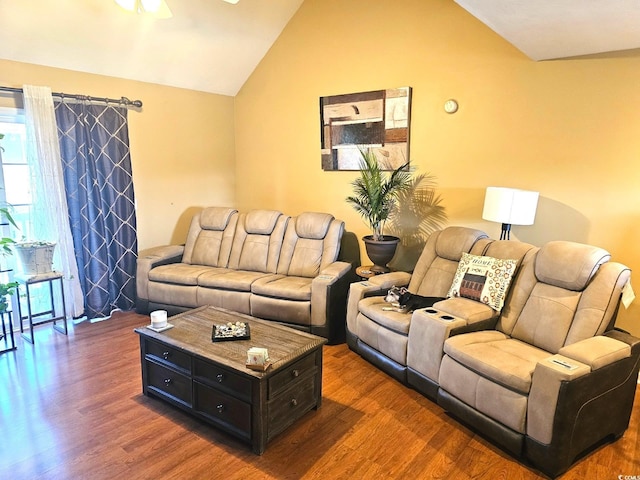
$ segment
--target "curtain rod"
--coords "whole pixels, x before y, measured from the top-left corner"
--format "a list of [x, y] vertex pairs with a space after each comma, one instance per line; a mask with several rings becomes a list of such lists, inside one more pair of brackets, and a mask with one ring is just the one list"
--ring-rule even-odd
[[[136, 100], [132, 101], [125, 97], [124, 96], [119, 99], [115, 99], [73, 94], [69, 94], [52, 92], [52, 96], [59, 97], [62, 99], [68, 98], [73, 99], [89, 101], [100, 101], [108, 103], [114, 103], [141, 108], [143, 104], [141, 100]], [[4, 91], [16, 93], [24, 93], [22, 88], [0, 86], [0, 91]]]

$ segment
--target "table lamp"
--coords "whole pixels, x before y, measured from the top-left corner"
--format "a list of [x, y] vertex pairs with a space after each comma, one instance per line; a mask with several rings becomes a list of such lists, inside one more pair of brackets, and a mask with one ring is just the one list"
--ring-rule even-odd
[[502, 228], [500, 240], [510, 239], [510, 235], [511, 225], [532, 225], [534, 222], [539, 194], [538, 192], [509, 188], [501, 187], [487, 187], [482, 218], [486, 220], [502, 223]]

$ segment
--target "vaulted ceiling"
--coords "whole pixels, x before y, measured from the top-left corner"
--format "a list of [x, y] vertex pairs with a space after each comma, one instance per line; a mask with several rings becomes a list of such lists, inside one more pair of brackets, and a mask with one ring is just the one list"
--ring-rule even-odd
[[[239, 90], [304, 0], [240, 0], [236, 6], [220, 0], [166, 0], [173, 13], [171, 19], [156, 19], [123, 11], [111, 0], [0, 0], [0, 58], [234, 96]], [[461, 6], [532, 59], [540, 60], [640, 48], [640, 0], [454, 0]]]
[[112, 0], [0, 0], [0, 58], [105, 75], [234, 96], [250, 75], [304, 0], [241, 0], [235, 6], [220, 0], [166, 0], [173, 14], [173, 18], [157, 19], [147, 14], [140, 15], [123, 10]]
[[640, 48], [640, 2], [636, 0], [454, 0], [461, 6], [500, 35], [533, 60], [545, 60]]

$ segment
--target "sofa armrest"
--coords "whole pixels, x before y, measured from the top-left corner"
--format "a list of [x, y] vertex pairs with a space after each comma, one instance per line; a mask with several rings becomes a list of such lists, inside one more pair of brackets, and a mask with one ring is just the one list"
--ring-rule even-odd
[[542, 360], [537, 363], [533, 374], [528, 406], [527, 421], [527, 435], [544, 444], [550, 444], [553, 433], [553, 420], [555, 416], [560, 388], [563, 382], [570, 381], [588, 374], [591, 370], [590, 366], [564, 356], [556, 354]]
[[534, 371], [529, 399], [527, 422], [527, 434], [541, 443], [546, 444], [550, 443], [552, 439], [554, 418], [558, 407], [558, 397], [562, 383], [570, 381], [600, 369], [617, 361], [630, 357], [631, 349], [627, 344], [605, 336], [595, 336], [561, 348], [558, 353], [538, 362]]
[[347, 330], [355, 335], [356, 331], [356, 324], [358, 312], [358, 303], [365, 297], [386, 295], [388, 289], [394, 286], [407, 286], [411, 278], [410, 273], [398, 271], [374, 276], [364, 281], [352, 283], [349, 289], [346, 318], [346, 322]]
[[326, 337], [330, 344], [344, 342], [344, 330], [346, 310], [346, 301], [350, 284], [353, 279], [353, 266], [348, 262], [336, 261], [326, 267], [312, 280], [311, 287], [311, 331]]
[[450, 336], [482, 330], [493, 330], [497, 322], [497, 315], [495, 311], [486, 305], [463, 298], [450, 298], [434, 304], [432, 308], [419, 309], [413, 313], [410, 326], [410, 332], [408, 341], [407, 364], [410, 368], [420, 373], [436, 383], [438, 382], [440, 366], [444, 352], [444, 343]]
[[640, 354], [640, 339], [631, 335], [627, 332], [623, 330], [617, 328], [604, 333], [603, 336], [615, 339], [621, 342], [623, 342], [629, 345], [631, 349], [632, 354]]
[[165, 245], [142, 250], [138, 254], [136, 270], [136, 294], [137, 296], [136, 309], [139, 313], [148, 313], [148, 291], [149, 273], [152, 268], [161, 265], [180, 262], [182, 258], [184, 250], [184, 246], [180, 245]]
[[407, 286], [409, 283], [411, 278], [411, 274], [407, 272], [401, 271], [396, 271], [398, 272], [393, 272], [377, 275], [370, 278], [367, 281], [372, 285], [378, 286], [379, 288], [387, 290], [393, 286]]
[[436, 303], [432, 306], [439, 311], [454, 317], [464, 319], [467, 325], [471, 325], [477, 323], [485, 323], [490, 320], [492, 322], [478, 329], [486, 329], [493, 328], [497, 322], [498, 317], [498, 313], [486, 304], [466, 298], [458, 297], [451, 297]]
[[[548, 475], [554, 477], [565, 471], [579, 455], [607, 437], [617, 438], [622, 435], [629, 424], [637, 383], [640, 355], [631, 349], [628, 357], [614, 359], [620, 355], [612, 353], [621, 349], [619, 344], [605, 342], [600, 344], [601, 353], [580, 353], [587, 363], [559, 354], [551, 356], [539, 362], [534, 370], [528, 404], [526, 448], [528, 458]], [[573, 350], [580, 350], [591, 343], [583, 339], [580, 346], [569, 349], [568, 354], [576, 355]], [[602, 346], [607, 343], [609, 348]]]
[[412, 315], [408, 340], [407, 355], [407, 366], [425, 376], [437, 384], [439, 375], [440, 366], [443, 355], [444, 342], [449, 338], [454, 330], [467, 326], [467, 321], [461, 318], [442, 313], [434, 309], [417, 309]]
[[623, 358], [628, 358], [631, 354], [631, 348], [628, 344], [613, 338], [606, 336], [595, 336], [564, 347], [559, 350], [559, 354], [566, 357], [589, 366], [591, 370], [596, 370]]

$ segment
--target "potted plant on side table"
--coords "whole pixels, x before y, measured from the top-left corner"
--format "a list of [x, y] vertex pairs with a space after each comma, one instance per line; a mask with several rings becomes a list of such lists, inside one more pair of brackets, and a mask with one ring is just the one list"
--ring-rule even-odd
[[360, 170], [360, 176], [352, 182], [354, 194], [346, 199], [368, 224], [373, 234], [364, 236], [363, 240], [368, 256], [374, 264], [371, 270], [376, 273], [384, 273], [390, 271], [386, 264], [393, 259], [400, 238], [383, 234], [385, 224], [394, 210], [400, 194], [410, 189], [413, 185], [411, 172], [408, 168], [408, 163], [402, 165], [395, 170], [387, 171], [382, 169], [374, 152], [371, 148], [361, 149]]
[[53, 256], [56, 244], [57, 243], [48, 241], [22, 241], [15, 243], [14, 248], [18, 253], [23, 274], [28, 275], [37, 275], [52, 272]]

